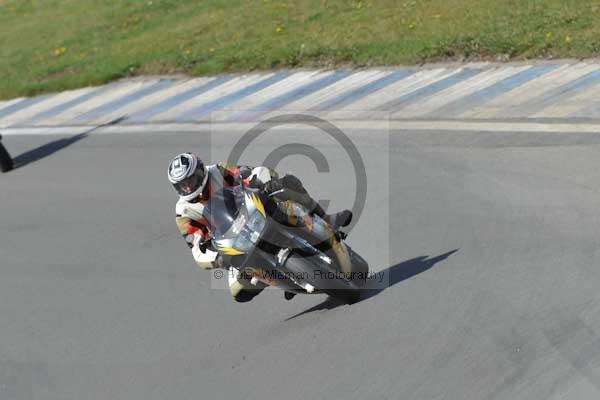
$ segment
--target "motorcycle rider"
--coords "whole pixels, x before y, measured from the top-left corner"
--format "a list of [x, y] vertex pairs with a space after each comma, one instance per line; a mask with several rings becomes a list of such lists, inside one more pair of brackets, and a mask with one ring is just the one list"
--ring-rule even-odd
[[3, 172], [7, 172], [13, 169], [14, 165], [13, 161], [11, 157], [1, 142], [2, 137], [0, 134], [0, 170]]
[[[328, 215], [316, 201], [312, 199], [298, 178], [292, 175], [286, 175], [280, 179], [276, 172], [266, 167], [231, 166], [224, 163], [206, 165], [193, 153], [181, 153], [172, 160], [168, 168], [168, 179], [179, 196], [179, 200], [176, 205], [176, 222], [180, 233], [186, 241], [198, 266], [204, 269], [225, 268], [229, 267], [220, 255], [212, 248], [210, 223], [203, 216], [204, 207], [215, 193], [215, 189], [221, 185], [228, 187], [242, 185], [263, 190], [278, 200], [285, 201], [291, 200], [304, 206], [312, 213], [322, 218], [335, 229], [349, 224], [352, 217], [351, 211], [345, 210], [336, 214]], [[264, 284], [252, 285], [249, 279], [238, 274], [229, 274], [229, 286], [231, 294], [237, 302], [248, 302], [264, 289]], [[286, 292], [286, 299], [291, 299], [294, 294]]]

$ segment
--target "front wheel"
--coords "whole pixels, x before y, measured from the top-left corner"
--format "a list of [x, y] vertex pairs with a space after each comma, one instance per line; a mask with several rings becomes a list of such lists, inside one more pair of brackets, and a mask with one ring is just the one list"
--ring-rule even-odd
[[315, 256], [302, 256], [293, 253], [287, 259], [283, 267], [288, 272], [297, 277], [301, 277], [304, 282], [308, 283], [320, 291], [349, 304], [356, 303], [360, 298], [360, 290], [355, 283], [345, 278], [333, 267]]
[[333, 289], [326, 289], [322, 291], [330, 296], [340, 300], [348, 304], [354, 304], [360, 300], [360, 289], [345, 289], [341, 290]]

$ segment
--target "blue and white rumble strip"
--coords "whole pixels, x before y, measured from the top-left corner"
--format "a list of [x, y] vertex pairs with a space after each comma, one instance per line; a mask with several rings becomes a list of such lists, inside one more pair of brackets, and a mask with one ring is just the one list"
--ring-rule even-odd
[[255, 120], [282, 113], [297, 112], [313, 113], [336, 120], [367, 120], [374, 115], [384, 115], [391, 120], [412, 121], [428, 120], [493, 121], [563, 119], [600, 119], [600, 64], [583, 62], [567, 63], [547, 63], [514, 65], [472, 64], [455, 67], [377, 69], [350, 71], [285, 71], [187, 79], [161, 78], [124, 80], [96, 88], [86, 88], [55, 94], [0, 102], [0, 128], [99, 125], [122, 118], [125, 123], [174, 123], [215, 121], [240, 122]]

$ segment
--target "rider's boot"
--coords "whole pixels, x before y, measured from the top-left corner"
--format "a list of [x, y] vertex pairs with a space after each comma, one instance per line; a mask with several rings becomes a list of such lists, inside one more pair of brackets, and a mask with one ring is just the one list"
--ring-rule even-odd
[[326, 214], [322, 207], [317, 203], [313, 209], [312, 213], [317, 215], [323, 219], [335, 230], [342, 227], [349, 225], [352, 219], [352, 212], [349, 210], [344, 210], [340, 212], [333, 214]]
[[[349, 210], [345, 210], [335, 214], [326, 214], [322, 208], [308, 193], [298, 178], [288, 174], [279, 180], [272, 183], [278, 185], [285, 189], [284, 193], [282, 195], [282, 200], [292, 200], [297, 202], [312, 210], [311, 213], [317, 215], [323, 219], [335, 230], [350, 224], [352, 217], [352, 212]], [[273, 186], [269, 191], [272, 191], [278, 187]]]

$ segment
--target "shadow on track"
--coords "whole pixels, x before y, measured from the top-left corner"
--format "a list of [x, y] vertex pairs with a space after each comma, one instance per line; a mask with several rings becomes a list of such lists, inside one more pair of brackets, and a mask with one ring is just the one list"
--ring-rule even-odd
[[50, 142], [19, 155], [14, 158], [14, 169], [17, 169], [49, 156], [83, 139], [88, 136], [88, 132], [84, 132], [67, 138], [58, 139]]
[[126, 116], [122, 116], [103, 124], [93, 127], [88, 130], [76, 135], [66, 138], [58, 139], [50, 142], [31, 150], [17, 156], [13, 159], [14, 165], [14, 169], [20, 168], [49, 156], [87, 137], [91, 133], [96, 130], [104, 127], [117, 124], [126, 119]]
[[[431, 268], [436, 264], [446, 259], [451, 255], [457, 252], [458, 248], [435, 257], [423, 256], [418, 257], [393, 265], [382, 271], [388, 279], [383, 278], [382, 282], [387, 282], [387, 286], [382, 287], [372, 282], [368, 282], [362, 291], [361, 298], [358, 302], [361, 302], [379, 294], [394, 285], [410, 278]], [[339, 300], [329, 297], [327, 300], [284, 320], [287, 321], [312, 312], [322, 310], [330, 310], [345, 304], [345, 303]]]
[[[458, 251], [458, 249], [453, 250], [448, 252], [431, 258], [428, 256], [422, 256], [408, 260], [392, 266], [383, 271], [387, 277], [387, 286], [379, 287], [375, 287], [375, 284], [368, 285], [363, 289], [360, 301], [363, 301], [380, 293], [394, 285], [410, 278], [431, 268], [436, 264], [447, 259], [450, 256]], [[385, 277], [382, 282], [386, 282]]]

